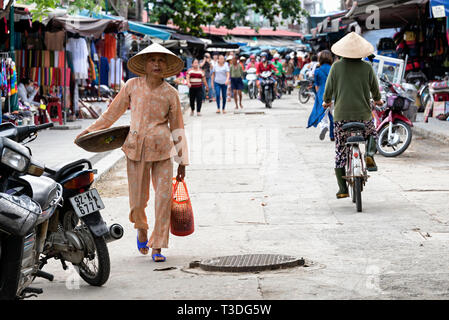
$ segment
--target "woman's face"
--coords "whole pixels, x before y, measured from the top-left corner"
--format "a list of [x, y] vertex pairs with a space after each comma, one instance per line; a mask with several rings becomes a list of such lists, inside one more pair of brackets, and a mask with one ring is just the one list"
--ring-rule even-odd
[[224, 56], [221, 55], [221, 57], [220, 55], [218, 60], [220, 64], [224, 64], [225, 60]]
[[163, 54], [156, 53], [154, 54], [150, 54], [148, 58], [147, 57], [147, 62], [145, 68], [146, 73], [149, 75], [164, 77], [161, 75], [163, 75], [167, 68], [167, 63], [166, 56]]
[[192, 67], [196, 69], [197, 68], [199, 67], [199, 63], [198, 60], [194, 59], [196, 60], [193, 60], [192, 65]]

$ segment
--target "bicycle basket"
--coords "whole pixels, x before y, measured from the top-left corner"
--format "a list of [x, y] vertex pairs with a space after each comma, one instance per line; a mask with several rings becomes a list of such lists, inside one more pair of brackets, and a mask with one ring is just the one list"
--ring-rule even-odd
[[399, 112], [406, 111], [408, 110], [410, 106], [410, 102], [409, 100], [399, 96], [395, 95], [391, 95], [387, 97], [387, 103], [388, 107], [392, 109], [395, 112]]

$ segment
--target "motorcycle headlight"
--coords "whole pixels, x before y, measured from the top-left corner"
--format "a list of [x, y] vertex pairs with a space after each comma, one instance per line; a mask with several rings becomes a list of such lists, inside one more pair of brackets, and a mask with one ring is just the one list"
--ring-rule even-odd
[[21, 172], [25, 172], [27, 168], [29, 161], [26, 157], [8, 148], [4, 148], [2, 153], [1, 162], [2, 163], [7, 166], [17, 171]]

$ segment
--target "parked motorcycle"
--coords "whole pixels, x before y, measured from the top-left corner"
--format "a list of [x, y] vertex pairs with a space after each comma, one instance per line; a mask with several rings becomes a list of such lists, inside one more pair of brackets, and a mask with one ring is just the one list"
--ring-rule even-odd
[[248, 91], [250, 99], [256, 99], [258, 95], [258, 90], [256, 80], [257, 82], [257, 73], [256, 75], [257, 69], [255, 68], [251, 68], [247, 70], [246, 80], [248, 81]]
[[42, 289], [29, 287], [37, 276], [53, 281], [54, 276], [41, 270], [51, 257], [60, 260], [64, 269], [68, 269], [66, 262], [72, 263], [83, 279], [88, 283], [95, 286], [102, 286], [109, 278], [110, 266], [109, 253], [105, 243], [122, 238], [123, 228], [117, 223], [108, 228], [102, 218], [99, 210], [103, 209], [104, 205], [97, 191], [89, 188], [94, 180], [95, 170], [82, 168], [81, 164], [89, 161], [82, 160], [54, 169], [47, 168], [33, 159], [31, 150], [19, 143], [25, 141], [29, 142], [35, 139], [38, 131], [51, 127], [53, 123], [36, 126], [27, 126], [17, 127], [10, 123], [0, 124], [0, 189], [0, 299], [22, 299], [42, 293]]
[[413, 123], [402, 113], [409, 108], [414, 101], [405, 91], [401, 86], [390, 82], [384, 77], [379, 78], [383, 84], [383, 92], [385, 104], [381, 107], [375, 107], [373, 111], [376, 127], [378, 134], [377, 148], [380, 154], [386, 157], [395, 157], [403, 153], [410, 145], [412, 138], [412, 131]]
[[265, 71], [259, 76], [263, 79], [260, 81], [261, 95], [261, 99], [264, 104], [265, 104], [266, 108], [272, 108], [272, 103], [274, 100], [274, 81], [271, 76], [272, 76], [272, 72], [270, 71]]
[[439, 82], [449, 82], [449, 73], [446, 71], [444, 78], [437, 76], [434, 78], [436, 79], [423, 84], [418, 91], [418, 95], [420, 99], [421, 106], [418, 111], [424, 111], [429, 101], [433, 101], [436, 93], [437, 97], [440, 95], [445, 95], [444, 99], [446, 99], [449, 94], [449, 89], [447, 85], [443, 86], [438, 85]]

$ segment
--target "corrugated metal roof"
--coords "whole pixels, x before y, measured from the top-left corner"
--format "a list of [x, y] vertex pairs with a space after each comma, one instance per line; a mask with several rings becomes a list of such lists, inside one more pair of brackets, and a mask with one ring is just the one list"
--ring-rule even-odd
[[227, 35], [238, 36], [266, 36], [289, 37], [295, 37], [299, 38], [303, 35], [300, 33], [294, 32], [286, 30], [273, 30], [269, 28], [261, 28], [257, 31], [249, 27], [237, 27], [233, 29], [228, 29], [224, 27], [220, 27], [218, 28], [214, 26], [202, 26], [203, 32], [209, 34], [225, 36]]

